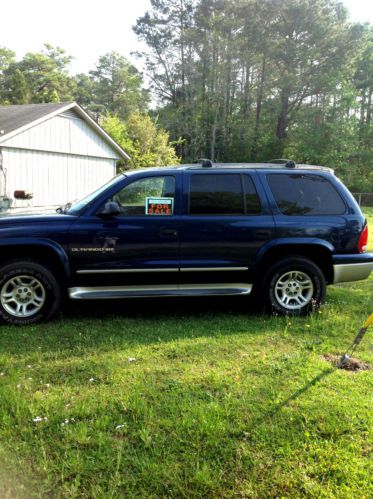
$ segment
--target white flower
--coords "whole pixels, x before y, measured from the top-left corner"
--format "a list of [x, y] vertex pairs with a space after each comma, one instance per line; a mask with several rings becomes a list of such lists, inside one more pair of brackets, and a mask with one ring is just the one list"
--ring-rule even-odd
[[4, 376], [4, 372], [2, 372], [1, 371], [0, 376]]
[[125, 425], [121, 424], [123, 425], [117, 425], [115, 429], [118, 430], [124, 428]]
[[50, 384], [48, 383], [45, 384], [46, 387], [50, 387]]
[[27, 365], [28, 368], [32, 368], [32, 365]]
[[92, 378], [89, 379], [89, 382], [93, 382], [94, 380], [93, 376]]
[[17, 388], [20, 388], [22, 386], [19, 384], [17, 384]]
[[130, 362], [135, 362], [137, 359], [133, 357], [129, 357], [128, 360]]
[[39, 416], [38, 416], [34, 418], [33, 417], [33, 422], [39, 422], [43, 421], [43, 418]]
[[32, 377], [30, 377], [27, 379], [31, 381], [32, 379]]

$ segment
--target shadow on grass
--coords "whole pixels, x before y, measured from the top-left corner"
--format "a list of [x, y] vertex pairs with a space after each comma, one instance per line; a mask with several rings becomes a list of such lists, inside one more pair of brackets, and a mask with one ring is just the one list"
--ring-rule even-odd
[[139, 318], [156, 319], [161, 316], [175, 319], [186, 316], [197, 317], [219, 313], [244, 313], [253, 314], [257, 313], [259, 308], [254, 299], [246, 297], [231, 297], [202, 297], [198, 298], [186, 297], [155, 298], [149, 299], [135, 299], [99, 301], [70, 301], [64, 306], [63, 314], [65, 318], [87, 318], [98, 317], [102, 319], [109, 319], [114, 317], [121, 318]]
[[272, 416], [278, 412], [284, 407], [288, 405], [291, 401], [295, 400], [308, 391], [309, 389], [317, 384], [326, 377], [333, 373], [337, 370], [337, 367], [332, 367], [325, 369], [311, 380], [307, 382], [304, 386], [295, 391], [294, 393], [278, 404], [273, 408], [269, 411], [268, 416]]
[[10, 354], [21, 355], [37, 351], [41, 353], [68, 352], [75, 356], [84, 356], [90, 351], [98, 350], [102, 351], [156, 343], [188, 338], [210, 337], [240, 333], [259, 335], [263, 333], [263, 324], [268, 324], [270, 316], [258, 313], [260, 308], [252, 300], [245, 297], [218, 297], [214, 298], [181, 298], [145, 300], [139, 299], [97, 301], [71, 301], [66, 304], [62, 313], [58, 319], [44, 324], [20, 327], [4, 326], [0, 336], [0, 352], [6, 352]]
[[338, 367], [332, 367], [325, 369], [311, 380], [285, 399], [257, 418], [253, 421], [253, 426], [263, 423], [269, 419], [274, 418], [283, 408], [288, 406], [291, 402], [297, 399], [304, 394], [311, 388], [318, 384], [325, 378], [336, 371]]

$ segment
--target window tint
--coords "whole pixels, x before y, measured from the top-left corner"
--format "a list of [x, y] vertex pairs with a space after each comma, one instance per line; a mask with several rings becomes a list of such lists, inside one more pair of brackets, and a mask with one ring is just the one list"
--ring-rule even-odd
[[342, 199], [332, 184], [322, 176], [310, 174], [305, 175], [299, 174], [271, 174], [267, 176], [269, 185], [278, 206], [282, 213], [286, 215], [332, 215], [343, 214], [345, 211], [345, 205]]
[[159, 176], [155, 177], [150, 177], [137, 180], [126, 186], [113, 196], [112, 200], [117, 202], [121, 209], [121, 215], [145, 215], [149, 216], [156, 215], [172, 215], [174, 206], [175, 180], [174, 176]]
[[224, 215], [235, 214], [244, 214], [244, 204], [241, 180], [240, 175], [236, 174], [202, 174], [198, 175], [192, 175], [190, 179], [190, 203], [189, 210], [190, 214], [220, 214]]
[[252, 178], [248, 175], [243, 175], [244, 190], [245, 194], [246, 206], [246, 214], [256, 214], [261, 212], [261, 208], [260, 201], [253, 182]]

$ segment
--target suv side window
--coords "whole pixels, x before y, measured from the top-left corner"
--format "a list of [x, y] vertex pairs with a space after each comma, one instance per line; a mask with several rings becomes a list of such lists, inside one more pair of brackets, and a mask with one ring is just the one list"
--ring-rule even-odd
[[172, 215], [174, 210], [175, 184], [175, 177], [170, 175], [165, 176], [160, 176], [148, 177], [137, 180], [127, 185], [112, 197], [112, 200], [117, 202], [121, 208], [121, 212], [120, 216], [134, 216], [142, 215], [151, 216], [158, 215], [163, 216]]
[[[244, 200], [243, 187], [240, 174], [199, 174], [190, 176], [189, 209], [190, 215], [245, 215], [245, 204]], [[243, 182], [249, 186], [249, 197], [254, 189], [254, 185], [250, 186], [251, 179], [249, 176], [247, 181]]]
[[254, 183], [252, 179], [249, 175], [245, 174], [243, 177], [243, 181], [245, 196], [246, 214], [250, 215], [255, 214], [259, 214], [261, 211], [261, 206], [260, 202]]
[[283, 214], [288, 215], [340, 215], [345, 213], [346, 207], [344, 202], [339, 194], [332, 184], [323, 176], [312, 174], [274, 174], [267, 175], [268, 183], [278, 207]]

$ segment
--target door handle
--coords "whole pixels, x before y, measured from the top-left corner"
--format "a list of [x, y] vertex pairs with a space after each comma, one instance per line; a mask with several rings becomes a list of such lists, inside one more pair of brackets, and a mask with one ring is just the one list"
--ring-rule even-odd
[[178, 235], [178, 231], [175, 229], [161, 229], [159, 233], [160, 236], [163, 237], [177, 237]]

